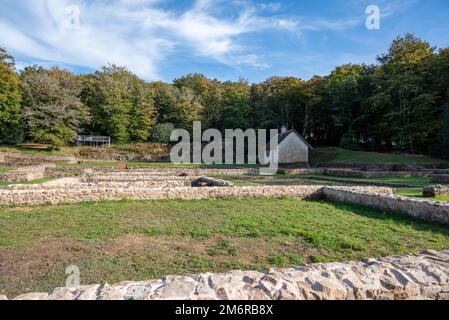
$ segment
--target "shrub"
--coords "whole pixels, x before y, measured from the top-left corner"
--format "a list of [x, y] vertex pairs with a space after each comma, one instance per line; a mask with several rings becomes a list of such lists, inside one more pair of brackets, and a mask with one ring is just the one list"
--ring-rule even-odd
[[152, 136], [152, 140], [153, 142], [164, 143], [168, 143], [170, 142], [170, 138], [172, 131], [176, 129], [175, 128], [173, 124], [169, 123], [162, 123], [164, 124], [159, 124], [154, 127], [153, 129]]
[[360, 150], [362, 149], [360, 145], [361, 144], [357, 142], [352, 132], [347, 132], [349, 133], [345, 133], [341, 139], [340, 143], [340, 147], [344, 148], [345, 149], [356, 150]]

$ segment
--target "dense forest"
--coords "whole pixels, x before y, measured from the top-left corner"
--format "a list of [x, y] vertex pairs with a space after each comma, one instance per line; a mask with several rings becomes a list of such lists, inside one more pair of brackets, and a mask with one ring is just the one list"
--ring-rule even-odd
[[449, 159], [449, 48], [438, 50], [410, 33], [395, 39], [386, 53], [378, 56], [376, 65], [349, 64], [338, 67], [327, 76], [316, 76], [307, 81], [292, 77], [272, 77], [262, 83], [251, 84], [244, 80], [236, 82], [209, 79], [201, 74], [191, 74], [175, 80], [170, 84], [162, 82], [145, 82], [122, 66], [106, 65], [93, 74], [76, 75], [56, 67], [48, 69], [38, 66], [30, 66], [19, 72], [15, 68], [14, 58], [0, 48], [0, 144], [13, 144], [25, 142], [45, 143], [59, 146], [73, 144], [77, 134], [110, 135], [116, 144], [135, 142], [164, 141], [173, 127], [189, 129], [193, 120], [201, 120], [204, 128], [232, 129], [239, 128], [278, 128], [282, 125], [287, 125], [301, 133], [311, 144], [380, 151], [402, 151], [434, 155]]

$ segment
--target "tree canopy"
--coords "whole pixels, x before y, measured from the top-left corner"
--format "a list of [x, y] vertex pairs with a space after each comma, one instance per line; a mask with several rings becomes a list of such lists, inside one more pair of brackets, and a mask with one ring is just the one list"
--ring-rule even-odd
[[[13, 143], [24, 137], [28, 140], [56, 144], [70, 144], [78, 133], [110, 135], [115, 143], [142, 142], [160, 136], [152, 133], [157, 124], [171, 124], [176, 128], [190, 129], [194, 120], [202, 121], [203, 128], [229, 129], [266, 128], [278, 128], [283, 125], [294, 128], [313, 144], [382, 151], [403, 151], [419, 153], [430, 153], [443, 157], [447, 142], [449, 91], [449, 47], [438, 50], [429, 43], [410, 34], [395, 38], [388, 51], [379, 55], [375, 65], [347, 64], [336, 67], [328, 76], [317, 76], [304, 80], [294, 77], [272, 77], [261, 83], [249, 83], [243, 79], [223, 82], [198, 73], [175, 79], [172, 83], [158, 82], [147, 83], [125, 68], [114, 65], [106, 65], [93, 74], [75, 75], [68, 71], [57, 68], [28, 67], [18, 75], [14, 69], [14, 58], [0, 49], [0, 143]], [[165, 133], [172, 125], [161, 125], [155, 131]]]

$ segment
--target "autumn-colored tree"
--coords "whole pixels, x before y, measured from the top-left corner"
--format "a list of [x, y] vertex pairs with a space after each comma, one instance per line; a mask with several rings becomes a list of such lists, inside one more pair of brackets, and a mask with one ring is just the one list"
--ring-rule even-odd
[[57, 147], [70, 144], [74, 142], [77, 136], [83, 129], [90, 119], [88, 109], [81, 101], [79, 96], [81, 89], [80, 83], [75, 75], [67, 71], [55, 67], [49, 70], [36, 66], [31, 67], [27, 67], [21, 74], [23, 89], [23, 97], [24, 117], [26, 124], [26, 132], [27, 136], [31, 141], [41, 143], [47, 143]]
[[14, 69], [14, 59], [11, 55], [7, 54], [4, 49], [0, 48], [0, 143], [3, 144], [16, 143], [21, 141], [23, 137], [21, 109], [21, 95], [20, 80]]

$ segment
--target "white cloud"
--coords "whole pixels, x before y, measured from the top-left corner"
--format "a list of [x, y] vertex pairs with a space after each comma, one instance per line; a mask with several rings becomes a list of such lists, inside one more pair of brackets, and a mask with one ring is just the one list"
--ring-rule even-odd
[[236, 63], [239, 65], [246, 65], [251, 66], [258, 69], [266, 69], [271, 67], [271, 65], [264, 63], [260, 61], [260, 57], [254, 54], [249, 54], [251, 55], [241, 56], [236, 59]]
[[[247, 2], [237, 5], [238, 14], [230, 18], [214, 15], [220, 4], [209, 0], [197, 0], [191, 8], [181, 13], [159, 8], [159, 0], [118, 0], [114, 1], [102, 0], [93, 1], [81, 0], [23, 0], [19, 2], [12, 0], [5, 0], [3, 6], [11, 9], [0, 12], [0, 44], [28, 59], [96, 69], [109, 62], [125, 66], [139, 75], [149, 80], [160, 78], [158, 74], [158, 63], [169, 56], [171, 52], [180, 48], [189, 48], [193, 54], [213, 59], [234, 66], [246, 65], [259, 68], [268, 66], [239, 41], [240, 36], [249, 33], [269, 29], [292, 30], [297, 24], [293, 20], [262, 17], [258, 15], [257, 7]], [[64, 27], [68, 18], [65, 8], [70, 5], [77, 5], [80, 10], [80, 28], [70, 31]]]

